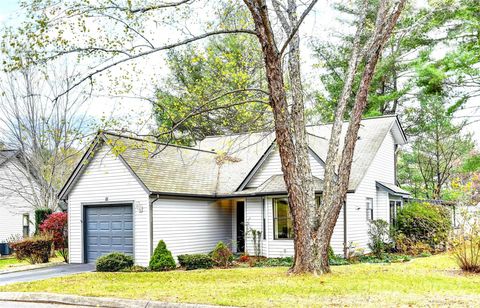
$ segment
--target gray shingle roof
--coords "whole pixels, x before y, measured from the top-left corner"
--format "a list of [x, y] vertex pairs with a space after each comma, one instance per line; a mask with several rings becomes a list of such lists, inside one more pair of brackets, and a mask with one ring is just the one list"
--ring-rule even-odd
[[[201, 141], [193, 148], [166, 145], [150, 141], [107, 133], [103, 135], [109, 144], [120, 144], [119, 148], [125, 149], [119, 154], [140, 180], [151, 192], [158, 193], [187, 194], [211, 196], [220, 195], [235, 195], [242, 192], [235, 192], [255, 166], [271, 147], [276, 137], [272, 132], [265, 132], [223, 136], [216, 136], [208, 137]], [[349, 189], [354, 190], [358, 186], [385, 137], [391, 130], [396, 118], [392, 116], [367, 119], [362, 121], [359, 133], [359, 139], [355, 150]], [[322, 160], [326, 161], [331, 125], [308, 126], [307, 130], [309, 134], [308, 141], [310, 147]], [[259, 187], [242, 191], [243, 194], [248, 193], [277, 192], [286, 191], [282, 175], [274, 175]], [[320, 179], [315, 179], [315, 189], [320, 191], [323, 184]], [[344, 123], [342, 141], [348, 124]]]
[[16, 150], [0, 150], [0, 165], [1, 165], [8, 160], [13, 157], [16, 156], [18, 151]]
[[[240, 195], [262, 195], [277, 194], [281, 194], [286, 192], [286, 185], [283, 178], [283, 175], [273, 175], [258, 187], [256, 188], [248, 188], [244, 190], [234, 193]], [[317, 177], [313, 177], [314, 183], [314, 190], [317, 192], [321, 192], [323, 189], [323, 181]]]
[[376, 183], [378, 187], [387, 191], [395, 195], [405, 196], [409, 196], [410, 194], [410, 193], [395, 185], [394, 184], [377, 181]]

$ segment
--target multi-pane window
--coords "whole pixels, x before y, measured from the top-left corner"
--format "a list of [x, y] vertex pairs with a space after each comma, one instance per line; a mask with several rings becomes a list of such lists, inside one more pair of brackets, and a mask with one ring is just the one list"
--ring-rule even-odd
[[273, 199], [274, 236], [275, 239], [293, 239], [293, 226], [289, 208], [288, 203], [288, 198], [279, 198], [277, 199]]
[[389, 202], [390, 216], [390, 225], [392, 226], [396, 226], [396, 219], [398, 211], [401, 209], [402, 205], [402, 201], [398, 201], [400, 200], [396, 201], [391, 201]]
[[367, 198], [366, 201], [366, 209], [367, 221], [372, 221], [374, 218], [373, 201], [373, 199], [371, 198]]
[[[277, 198], [273, 200], [273, 208], [274, 230], [274, 239], [293, 239], [294, 235], [293, 230], [293, 224], [291, 216], [287, 198]], [[317, 197], [316, 200], [317, 205], [320, 205], [321, 200], [320, 197]]]

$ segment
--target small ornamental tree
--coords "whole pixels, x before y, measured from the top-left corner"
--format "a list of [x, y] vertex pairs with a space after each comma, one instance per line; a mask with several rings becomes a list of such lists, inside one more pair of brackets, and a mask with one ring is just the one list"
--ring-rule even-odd
[[176, 265], [175, 261], [170, 251], [168, 250], [164, 241], [160, 240], [152, 256], [149, 264], [149, 268], [153, 271], [167, 271], [173, 269], [175, 269]]
[[50, 214], [43, 222], [40, 226], [41, 234], [51, 234], [53, 239], [54, 249], [60, 253], [63, 258], [65, 262], [68, 262], [68, 214], [61, 212], [55, 212], [57, 213]]

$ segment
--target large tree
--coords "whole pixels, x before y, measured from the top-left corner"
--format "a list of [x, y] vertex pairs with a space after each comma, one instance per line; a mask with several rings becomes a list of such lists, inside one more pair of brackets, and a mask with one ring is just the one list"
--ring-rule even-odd
[[[478, 34], [480, 30], [478, 19], [479, 7], [476, 0], [455, 0], [445, 2], [439, 1], [427, 3], [423, 6], [409, 5], [402, 14], [395, 31], [386, 44], [370, 87], [368, 104], [365, 112], [367, 116], [398, 113], [403, 111], [404, 107], [414, 105], [419, 93], [419, 87], [428, 86], [428, 82], [441, 80], [448, 89], [443, 95], [464, 105], [468, 99], [479, 94], [478, 81], [479, 72], [477, 67], [479, 62], [478, 51]], [[317, 104], [314, 113], [327, 120], [333, 120], [334, 111], [339, 99], [344, 82], [343, 76], [347, 70], [351, 51], [352, 34], [339, 32], [335, 39], [321, 38], [314, 42], [314, 54], [318, 61], [320, 77], [325, 89], [316, 91]], [[351, 17], [359, 14], [358, 7], [337, 2], [335, 8], [345, 19], [344, 24], [354, 25], [357, 21]], [[368, 9], [367, 21], [373, 22], [375, 9], [378, 3], [372, 2]], [[357, 77], [352, 92], [356, 92], [360, 83]], [[423, 79], [423, 85], [416, 82], [419, 77]], [[351, 101], [348, 109], [352, 108]]]
[[[364, 42], [360, 40], [365, 31], [368, 0], [361, 3], [362, 9], [349, 67], [345, 76], [346, 81], [340, 97], [333, 126], [327, 161], [323, 202], [320, 206], [316, 206], [308, 157], [303, 90], [300, 69], [300, 41], [299, 28], [317, 1], [313, 0], [297, 8], [296, 0], [272, 1], [271, 5], [264, 0], [244, 0], [251, 18], [245, 23], [231, 27], [223, 28], [223, 20], [213, 19], [204, 27], [196, 27], [195, 31], [181, 25], [190, 24], [199, 11], [208, 12], [208, 3], [190, 0], [165, 3], [156, 1], [129, 1], [117, 3], [106, 1], [71, 0], [53, 4], [46, 0], [37, 0], [25, 3], [30, 13], [30, 20], [18, 31], [13, 31], [7, 36], [12, 44], [3, 45], [10, 56], [9, 68], [14, 69], [20, 66], [56, 58], [69, 54], [78, 54], [81, 60], [97, 56], [104, 61], [91, 64], [83, 75], [67, 89], [60, 96], [110, 70], [139, 60], [150, 61], [155, 54], [213, 36], [246, 34], [255, 35], [262, 51], [267, 84], [268, 102], [272, 111], [275, 132], [294, 225], [295, 261], [291, 270], [294, 274], [308, 272], [318, 274], [329, 272], [327, 252], [333, 229], [346, 196], [354, 150], [362, 115], [367, 102], [368, 91], [381, 53], [397, 22], [406, 0], [391, 1], [381, 0], [375, 13], [375, 20], [370, 38]], [[351, 97], [353, 80], [358, 76], [360, 82], [354, 100], [350, 123], [346, 132], [343, 150], [338, 147], [347, 103]], [[155, 30], [157, 25], [167, 27], [173, 24], [173, 40], [166, 40]], [[252, 89], [237, 89], [248, 92]], [[288, 63], [284, 66], [285, 55]], [[172, 133], [163, 131], [161, 135]], [[287, 88], [286, 77], [289, 83]]]
[[[166, 61], [170, 70], [166, 79], [157, 87], [155, 99], [153, 103], [155, 117], [159, 131], [170, 132], [175, 126], [175, 136], [167, 135], [164, 140], [188, 144], [204, 138], [205, 136], [267, 130], [272, 128], [271, 122], [272, 118], [265, 91], [266, 84], [261, 51], [254, 36], [249, 34], [241, 34], [233, 36], [210, 37], [204, 44], [193, 44], [180, 49], [172, 50], [168, 52]], [[229, 5], [219, 11], [217, 18], [223, 18], [224, 22], [222, 28], [231, 27], [239, 23], [248, 21], [248, 12], [245, 7], [237, 7]]]
[[411, 149], [404, 152], [401, 159], [399, 179], [405, 188], [411, 189], [416, 197], [432, 199], [442, 199], [444, 191], [453, 179], [462, 172], [462, 164], [469, 156], [474, 147], [471, 136], [462, 132], [466, 122], [455, 123], [452, 113], [448, 111], [442, 97], [434, 95], [423, 95], [420, 101], [420, 106], [408, 109], [406, 115], [407, 120], [412, 123], [408, 131], [411, 137]]
[[12, 165], [15, 169], [10, 171], [7, 178], [0, 182], [4, 183], [3, 191], [21, 196], [34, 208], [49, 208], [53, 210], [58, 209], [59, 203], [57, 193], [70, 174], [77, 159], [81, 145], [81, 140], [85, 133], [85, 109], [83, 105], [86, 101], [86, 96], [77, 92], [72, 92], [54, 101], [58, 94], [68, 88], [74, 71], [66, 65], [59, 66], [51, 64], [49, 68], [41, 67], [32, 67], [4, 74], [0, 80], [0, 112], [2, 116], [0, 120], [1, 141], [6, 147], [20, 151], [21, 166]]

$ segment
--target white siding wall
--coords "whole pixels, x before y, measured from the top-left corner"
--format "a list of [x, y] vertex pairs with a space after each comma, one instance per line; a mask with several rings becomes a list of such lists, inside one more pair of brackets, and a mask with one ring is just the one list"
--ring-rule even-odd
[[70, 258], [70, 263], [80, 263], [84, 262], [83, 233], [83, 203], [104, 203], [108, 197], [108, 202], [116, 202], [133, 201], [134, 231], [134, 256], [136, 264], [143, 265], [147, 265], [150, 258], [150, 212], [149, 195], [138, 181], [131, 173], [120, 159], [114, 155], [109, 151], [109, 147], [104, 145], [94, 156], [88, 164], [82, 175], [78, 179], [68, 197], [69, 224]]
[[[273, 199], [276, 197], [267, 197], [265, 200], [266, 235], [267, 234], [265, 241], [262, 236], [262, 255], [269, 257], [280, 257], [293, 256], [294, 250], [293, 240], [279, 239], [274, 239], [273, 226]], [[246, 220], [252, 229], [263, 230], [262, 222], [263, 208], [262, 198], [247, 198], [246, 201], [247, 206], [246, 215]], [[339, 255], [343, 255], [343, 213], [341, 213], [337, 221], [332, 238], [331, 245], [335, 253]], [[247, 234], [246, 243], [247, 250], [249, 254], [253, 254], [253, 241], [251, 233]]]
[[215, 246], [220, 240], [229, 245], [232, 244], [233, 207], [231, 201], [216, 201], [193, 199], [166, 199], [162, 198], [154, 202], [153, 207], [153, 242], [155, 247], [159, 240], [164, 240], [168, 248], [175, 257], [181, 254], [203, 253], [207, 253], [214, 249]]
[[394, 142], [393, 137], [390, 132], [384, 140], [375, 157], [354, 194], [347, 194], [347, 242], [354, 242], [358, 247], [365, 248], [366, 253], [368, 250], [368, 225], [366, 213], [366, 198], [373, 198], [374, 210], [374, 219], [382, 218], [384, 219], [389, 217], [384, 215], [388, 212], [388, 201], [384, 196], [380, 194], [381, 198], [377, 198], [376, 181], [380, 181], [393, 183], [395, 178], [394, 171]]
[[[32, 205], [26, 199], [31, 193], [32, 188], [28, 181], [28, 179], [25, 175], [26, 171], [17, 159], [13, 159], [0, 166], [0, 243], [3, 243], [8, 238], [13, 235], [23, 235], [23, 214], [29, 214], [30, 222], [34, 222], [34, 210]], [[33, 223], [30, 223], [30, 233], [33, 233], [35, 228]]]
[[[249, 182], [246, 187], [257, 187], [259, 186], [273, 175], [282, 175], [281, 162], [278, 150], [271, 152], [263, 164]], [[324, 175], [324, 168], [310, 152], [309, 154], [309, 158], [313, 176], [323, 179]]]
[[265, 255], [265, 247], [263, 247], [265, 241], [263, 239], [263, 198], [246, 198], [245, 215], [245, 229], [246, 233], [245, 244], [246, 253], [250, 255], [254, 255], [255, 253], [252, 230], [262, 231], [261, 242], [261, 255]]
[[[388, 194], [376, 190], [376, 181], [382, 181], [390, 183], [394, 183], [394, 143], [392, 134], [388, 134], [355, 193], [348, 193], [347, 198], [347, 242], [354, 242], [357, 246], [367, 250], [368, 238], [368, 224], [366, 216], [366, 198], [372, 198], [374, 206], [374, 219], [383, 219], [388, 221], [388, 209], [389, 211]], [[293, 240], [275, 240], [273, 233], [273, 213], [272, 196], [266, 199], [266, 218], [267, 240], [263, 242], [264, 251], [264, 255], [268, 257], [277, 257], [292, 256], [294, 252], [293, 244]], [[252, 180], [249, 186], [260, 183], [273, 174], [278, 174], [279, 167], [279, 160], [278, 155], [271, 155], [264, 164], [265, 168], [261, 168], [257, 174]], [[332, 238], [331, 245], [335, 253], [339, 255], [343, 255], [343, 243], [344, 239], [343, 228], [343, 208], [336, 223]], [[257, 228], [261, 229], [261, 199], [255, 199], [247, 198], [247, 220], [254, 224]], [[250, 233], [247, 238], [247, 247], [252, 244]]]

